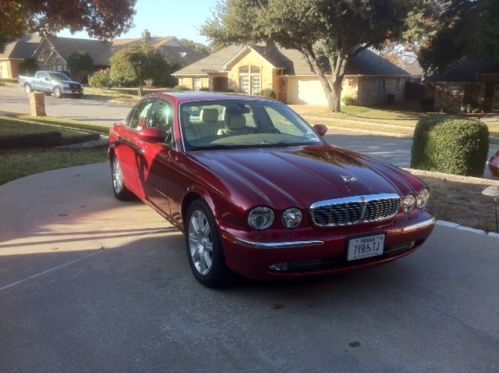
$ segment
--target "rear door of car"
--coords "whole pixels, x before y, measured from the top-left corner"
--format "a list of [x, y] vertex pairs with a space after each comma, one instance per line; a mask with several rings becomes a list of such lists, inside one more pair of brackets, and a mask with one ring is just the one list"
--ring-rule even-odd
[[118, 137], [115, 151], [120, 163], [125, 179], [126, 186], [141, 199], [145, 199], [144, 180], [144, 176], [139, 171], [143, 169], [143, 165], [140, 163], [144, 161], [143, 153], [145, 152], [144, 146], [144, 142], [140, 137], [140, 131], [147, 126], [147, 118], [154, 102], [154, 99], [145, 99], [138, 103], [127, 119], [126, 126], [119, 126], [116, 130]]

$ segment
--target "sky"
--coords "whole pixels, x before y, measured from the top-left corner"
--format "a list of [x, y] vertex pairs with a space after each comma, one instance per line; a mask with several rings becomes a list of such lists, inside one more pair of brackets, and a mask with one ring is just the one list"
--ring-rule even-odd
[[[151, 33], [151, 36], [175, 36], [179, 38], [184, 38], [207, 44], [208, 40], [204, 36], [200, 35], [199, 29], [206, 19], [210, 17], [218, 0], [137, 0], [135, 7], [136, 11], [133, 21], [134, 25], [128, 32], [117, 37], [118, 38], [139, 38], [142, 32], [146, 29]], [[67, 37], [84, 38], [88, 38], [87, 32], [79, 32], [72, 34], [66, 29], [58, 33], [58, 36]]]

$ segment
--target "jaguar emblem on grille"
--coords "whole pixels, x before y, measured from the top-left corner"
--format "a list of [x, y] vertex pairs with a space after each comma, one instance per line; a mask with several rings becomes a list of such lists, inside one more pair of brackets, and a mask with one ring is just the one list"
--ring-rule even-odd
[[343, 180], [348, 190], [350, 190], [350, 184], [356, 182], [357, 180], [356, 178], [352, 176], [348, 176], [340, 175], [340, 176]]

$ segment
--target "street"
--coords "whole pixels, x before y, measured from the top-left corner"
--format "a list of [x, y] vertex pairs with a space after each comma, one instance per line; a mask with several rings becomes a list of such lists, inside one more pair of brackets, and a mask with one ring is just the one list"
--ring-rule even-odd
[[[45, 96], [46, 110], [48, 116], [52, 116], [69, 119], [91, 122], [101, 124], [110, 125], [117, 121], [122, 120], [130, 110], [130, 106], [86, 99], [68, 98], [58, 99], [52, 96]], [[4, 112], [21, 113], [25, 114], [29, 113], [29, 102], [21, 87], [0, 87], [0, 112]]]
[[499, 253], [495, 239], [438, 225], [432, 236], [416, 253], [390, 264], [340, 276], [280, 283], [240, 280], [226, 290], [210, 290], [196, 282], [189, 270], [182, 236], [149, 208], [137, 202], [120, 203], [112, 197], [108, 165], [98, 164], [53, 171], [35, 175], [0, 186], [0, 336], [0, 371], [54, 372], [139, 371], [204, 372], [208, 371], [275, 372], [491, 372], [499, 370]]

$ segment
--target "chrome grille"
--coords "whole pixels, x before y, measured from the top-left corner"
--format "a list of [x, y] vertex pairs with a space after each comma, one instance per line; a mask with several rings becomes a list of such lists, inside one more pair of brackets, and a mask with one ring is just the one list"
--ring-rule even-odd
[[366, 195], [335, 199], [316, 202], [310, 206], [310, 211], [311, 217], [314, 223], [319, 226], [343, 226], [352, 225], [360, 223], [375, 222], [390, 219], [396, 215], [400, 207], [400, 197], [396, 194], [376, 194], [372, 195]]

